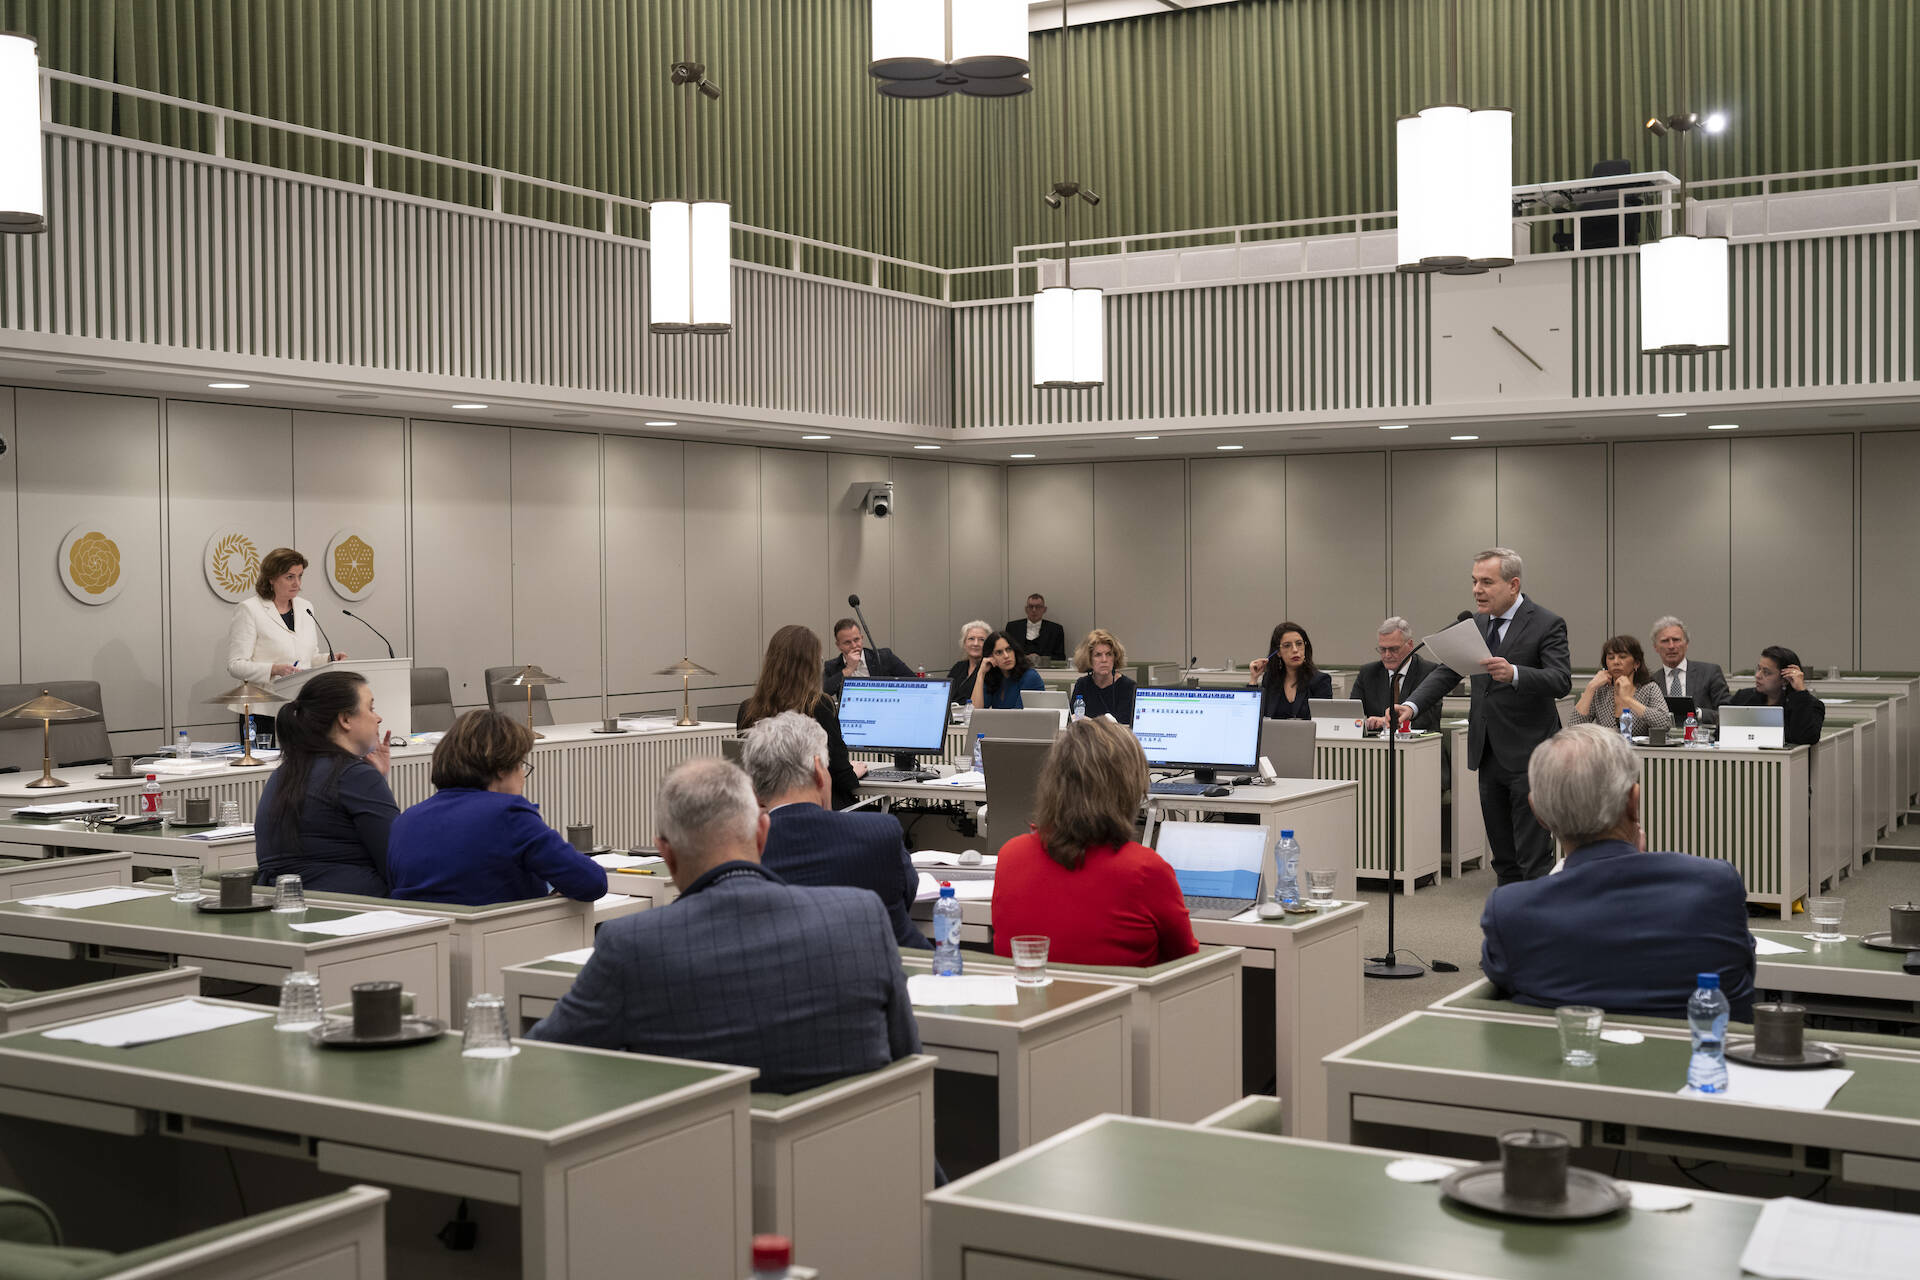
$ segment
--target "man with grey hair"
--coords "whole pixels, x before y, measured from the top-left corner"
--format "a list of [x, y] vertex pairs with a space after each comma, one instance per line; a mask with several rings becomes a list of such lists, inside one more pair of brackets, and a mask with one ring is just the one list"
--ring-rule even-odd
[[1743, 881], [1731, 863], [1677, 853], [1647, 853], [1640, 825], [1641, 792], [1636, 755], [1617, 731], [1588, 723], [1567, 728], [1532, 751], [1529, 767], [1531, 806], [1567, 853], [1560, 874], [1496, 887], [1483, 909], [1483, 970], [1496, 989], [1516, 1002], [1550, 1008], [1571, 1004], [1596, 1006], [1611, 1012], [1682, 1018], [1699, 973], [1717, 972], [1737, 1020], [1749, 1019], [1754, 992], [1754, 942], [1748, 930]]
[[871, 890], [886, 907], [895, 940], [903, 947], [932, 949], [909, 915], [919, 884], [899, 821], [885, 813], [832, 810], [826, 732], [814, 718], [791, 711], [759, 721], [745, 733], [741, 761], [770, 826], [760, 862], [790, 884], [837, 885]]
[[607, 922], [598, 931], [592, 955], [558, 1005], [527, 1034], [532, 1039], [756, 1067], [761, 1073], [755, 1089], [788, 1094], [875, 1069], [921, 1050], [918, 1032], [887, 913], [870, 891], [790, 885], [759, 864], [769, 821], [760, 811], [745, 774], [721, 758], [703, 758], [678, 766], [661, 784], [654, 799], [659, 818], [658, 849], [682, 895], [669, 905]]
[[1731, 693], [1721, 668], [1715, 664], [1689, 658], [1690, 638], [1687, 627], [1681, 619], [1668, 615], [1655, 620], [1651, 632], [1652, 644], [1663, 665], [1654, 674], [1670, 704], [1674, 697], [1691, 698], [1700, 723], [1717, 724], [1717, 709], [1731, 699]]
[[[1376, 649], [1378, 659], [1361, 667], [1354, 682], [1353, 695], [1361, 702], [1369, 731], [1383, 727], [1388, 708], [1404, 701], [1434, 669], [1435, 664], [1419, 656], [1412, 626], [1405, 618], [1395, 615], [1383, 620], [1377, 630]], [[1414, 729], [1425, 732], [1439, 729], [1442, 707], [1437, 700], [1412, 721]]]
[[[1568, 695], [1572, 683], [1566, 622], [1521, 592], [1522, 558], [1510, 548], [1492, 547], [1473, 557], [1471, 587], [1489, 655], [1471, 677], [1467, 762], [1477, 774], [1479, 797], [1493, 867], [1501, 885], [1546, 875], [1553, 863], [1552, 842], [1528, 806], [1528, 759], [1534, 748], [1560, 730], [1557, 699]], [[1412, 718], [1437, 705], [1461, 682], [1462, 674], [1438, 665], [1404, 702], [1401, 713]]]

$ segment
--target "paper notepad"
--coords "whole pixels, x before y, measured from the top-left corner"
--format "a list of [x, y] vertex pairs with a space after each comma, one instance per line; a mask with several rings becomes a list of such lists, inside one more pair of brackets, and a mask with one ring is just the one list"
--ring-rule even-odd
[[112, 813], [116, 807], [111, 804], [100, 802], [75, 802], [25, 806], [12, 810], [12, 816], [34, 818], [64, 818], [96, 813]]
[[334, 936], [353, 936], [380, 932], [433, 921], [430, 917], [392, 910], [376, 910], [356, 914], [331, 921], [291, 924], [290, 928], [296, 931]]
[[984, 775], [976, 771], [969, 770], [960, 772], [935, 780], [937, 784], [954, 787], [984, 787]]
[[927, 1006], [1010, 1006], [1018, 1003], [1017, 989], [1012, 975], [970, 975], [938, 976], [930, 974], [914, 974], [907, 977], [911, 1004]]
[[1914, 1258], [1920, 1254], [1920, 1217], [1902, 1213], [1829, 1205], [1785, 1197], [1767, 1200], [1740, 1258], [1741, 1270], [1774, 1280], [1910, 1280], [1914, 1273]]
[[20, 905], [74, 910], [157, 896], [165, 896], [166, 891], [130, 886], [111, 886], [102, 888], [46, 895], [19, 900]]
[[606, 870], [615, 870], [633, 867], [664, 865], [664, 858], [656, 855], [636, 855], [608, 853], [593, 855], [591, 859]]
[[584, 948], [546, 955], [545, 960], [577, 965], [584, 965], [591, 957], [594, 949], [590, 946]]
[[242, 1009], [206, 1004], [190, 998], [53, 1029], [42, 1033], [47, 1039], [72, 1041], [106, 1047], [127, 1047], [151, 1043], [273, 1016], [273, 1011], [266, 1009]]
[[1839, 1091], [1855, 1074], [1852, 1070], [1830, 1068], [1817, 1070], [1795, 1071], [1768, 1070], [1729, 1060], [1725, 1063], [1729, 1074], [1728, 1090], [1723, 1094], [1705, 1095], [1684, 1087], [1675, 1092], [1695, 1097], [1803, 1110], [1825, 1109]]
[[1754, 940], [1755, 955], [1764, 955], [1795, 954], [1804, 953], [1805, 949], [1792, 946], [1766, 938], [1755, 935]]

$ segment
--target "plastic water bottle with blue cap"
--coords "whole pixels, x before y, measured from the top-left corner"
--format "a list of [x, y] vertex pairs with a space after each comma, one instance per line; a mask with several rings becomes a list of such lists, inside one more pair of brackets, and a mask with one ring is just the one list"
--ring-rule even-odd
[[1283, 829], [1276, 850], [1276, 866], [1277, 870], [1274, 900], [1289, 907], [1300, 903], [1299, 866], [1301, 851], [1292, 829]]
[[1697, 975], [1697, 989], [1689, 999], [1687, 1013], [1692, 1039], [1692, 1051], [1688, 1069], [1688, 1087], [1703, 1093], [1724, 1093], [1728, 1087], [1729, 1075], [1724, 1059], [1725, 1037], [1731, 1007], [1721, 987], [1719, 973], [1707, 972]]
[[962, 973], [963, 964], [960, 948], [961, 924], [961, 908], [951, 884], [943, 882], [933, 911], [934, 939], [933, 973], [939, 976], [954, 976]]

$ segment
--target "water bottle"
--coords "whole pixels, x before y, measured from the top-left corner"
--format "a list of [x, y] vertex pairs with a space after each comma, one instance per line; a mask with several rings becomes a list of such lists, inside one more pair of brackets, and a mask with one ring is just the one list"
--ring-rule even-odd
[[1632, 740], [1634, 718], [1630, 709], [1623, 709], [1620, 714], [1619, 728], [1622, 736], [1628, 739], [1630, 745]]
[[974, 742], [972, 760], [972, 768], [974, 772], [984, 776], [983, 751], [984, 733], [976, 733]]
[[1072, 720], [1079, 721], [1086, 719], [1086, 705], [1083, 697], [1075, 697], [1072, 708]]
[[177, 733], [176, 749], [175, 753], [177, 758], [183, 760], [191, 759], [191, 741], [189, 731], [183, 728]]
[[1694, 742], [1698, 725], [1697, 714], [1693, 711], [1689, 711], [1684, 723], [1684, 742], [1690, 744]]
[[1704, 1093], [1722, 1093], [1728, 1088], [1728, 1073], [1724, 1058], [1725, 1034], [1730, 1014], [1729, 1002], [1720, 988], [1720, 976], [1708, 971], [1697, 976], [1698, 987], [1688, 1001], [1687, 1014], [1692, 1036], [1692, 1052], [1688, 1069], [1688, 1086]]
[[1292, 829], [1283, 829], [1276, 851], [1277, 877], [1274, 899], [1283, 904], [1295, 904], [1300, 900], [1299, 875], [1300, 847], [1296, 840]]
[[141, 797], [141, 814], [146, 815], [157, 816], [161, 813], [162, 793], [156, 774], [148, 773], [146, 778]]
[[934, 909], [934, 955], [933, 972], [940, 976], [954, 976], [962, 973], [962, 959], [960, 950], [961, 908], [951, 884], [943, 882]]

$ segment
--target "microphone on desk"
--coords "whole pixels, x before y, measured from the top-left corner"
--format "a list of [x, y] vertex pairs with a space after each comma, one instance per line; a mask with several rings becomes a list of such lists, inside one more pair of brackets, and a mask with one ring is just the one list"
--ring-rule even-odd
[[[854, 612], [856, 619], [860, 624], [863, 636], [876, 652], [883, 647], [878, 636], [866, 620], [862, 611], [859, 594], [850, 594], [847, 598], [848, 605]], [[918, 667], [914, 665], [914, 670], [919, 671]], [[896, 659], [900, 656], [895, 654]]]
[[395, 652], [390, 640], [367, 620], [343, 608], [342, 611], [343, 615], [354, 619], [371, 631], [386, 645], [390, 659], [395, 658]]
[[316, 628], [320, 633], [327, 646], [328, 661], [332, 661], [333, 653], [337, 652], [331, 644], [330, 638], [319, 621], [313, 607], [309, 604], [306, 611], [308, 616], [314, 623]]
[[1474, 616], [1473, 610], [1461, 610], [1456, 617], [1456, 623], [1466, 621]]

